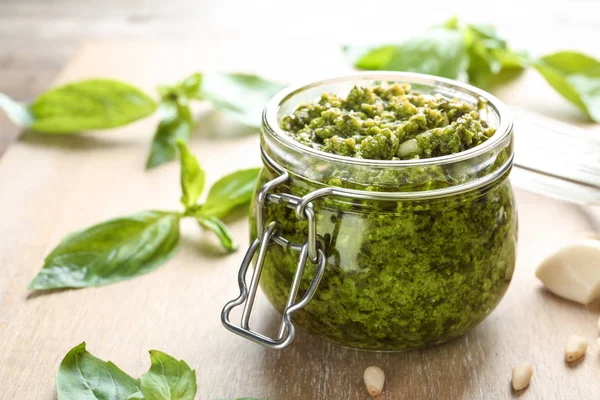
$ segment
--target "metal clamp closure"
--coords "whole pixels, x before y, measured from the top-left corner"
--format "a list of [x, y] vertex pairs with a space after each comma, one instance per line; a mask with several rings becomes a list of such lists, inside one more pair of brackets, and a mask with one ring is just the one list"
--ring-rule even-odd
[[[275, 187], [287, 181], [289, 176], [287, 172], [277, 165], [264, 160], [281, 175], [263, 185], [257, 194], [255, 209], [257, 234], [250, 246], [243, 260], [238, 274], [239, 296], [225, 305], [222, 311], [221, 318], [223, 325], [229, 330], [252, 341], [273, 349], [281, 349], [289, 345], [295, 337], [295, 328], [291, 320], [291, 315], [308, 304], [313, 297], [324, 273], [326, 264], [325, 252], [318, 239], [315, 214], [312, 204], [299, 197], [284, 193], [271, 193]], [[277, 337], [272, 338], [252, 330], [249, 325], [250, 318], [266, 256], [269, 248], [274, 245], [278, 245], [299, 252], [298, 262], [294, 275], [289, 295], [287, 299]], [[302, 244], [293, 243], [280, 234], [278, 222], [274, 221], [268, 223], [265, 228], [264, 211], [270, 204], [284, 204], [295, 210], [299, 220], [306, 220], [308, 224], [307, 240]], [[315, 273], [308, 288], [300, 300], [296, 301], [297, 296], [307, 262], [317, 265]], [[239, 326], [234, 324], [230, 320], [230, 311], [243, 304], [241, 320]], [[249, 286], [246, 282], [247, 271], [256, 255], [256, 262]]]

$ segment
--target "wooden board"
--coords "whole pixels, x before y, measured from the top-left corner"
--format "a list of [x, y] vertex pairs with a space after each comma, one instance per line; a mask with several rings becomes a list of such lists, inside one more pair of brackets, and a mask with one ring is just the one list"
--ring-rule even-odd
[[[222, 328], [219, 315], [224, 302], [236, 296], [236, 275], [247, 241], [248, 222], [241, 220], [230, 225], [242, 251], [223, 256], [210, 235], [203, 236], [192, 221], [184, 221], [179, 253], [159, 270], [132, 280], [103, 287], [39, 294], [27, 292], [26, 286], [42, 265], [43, 258], [66, 233], [106, 219], [146, 209], [178, 208], [178, 167], [175, 162], [147, 173], [143, 168], [155, 122], [152, 118], [115, 131], [71, 137], [51, 137], [27, 134], [11, 146], [0, 162], [0, 375], [0, 399], [55, 399], [54, 379], [61, 359], [70, 348], [85, 340], [95, 356], [111, 360], [135, 377], [149, 368], [148, 349], [159, 349], [188, 362], [198, 373], [199, 400], [252, 396], [280, 400], [309, 399], [368, 399], [362, 380], [363, 368], [379, 364], [388, 374], [383, 399], [503, 399], [517, 396], [523, 399], [590, 399], [600, 394], [596, 319], [600, 313], [599, 305], [587, 307], [561, 300], [544, 291], [533, 275], [534, 266], [544, 254], [566, 240], [592, 228], [595, 223], [587, 209], [518, 190], [520, 221], [518, 264], [511, 287], [500, 305], [487, 320], [463, 337], [448, 344], [429, 349], [397, 354], [368, 353], [342, 348], [301, 332], [285, 351], [271, 351], [237, 337]], [[281, 46], [275, 58], [270, 48], [256, 43], [224, 42], [110, 41], [87, 43], [63, 71], [56, 84], [85, 77], [107, 76], [126, 80], [152, 91], [156, 84], [172, 82], [192, 71], [222, 69], [256, 72], [286, 81], [313, 79], [348, 72], [349, 68], [335, 44]], [[198, 127], [191, 148], [198, 155], [212, 182], [225, 172], [259, 164], [257, 135], [224, 138], [218, 133], [244, 130], [201, 108]], [[576, 119], [578, 114], [534, 76], [528, 74], [499, 94], [510, 102], [552, 115], [560, 112]], [[591, 340], [586, 359], [574, 366], [564, 365], [562, 352], [565, 339], [574, 332]], [[516, 396], [510, 390], [511, 366], [528, 359], [536, 369], [530, 389]], [[262, 300], [254, 318], [256, 327], [274, 328], [279, 316]]]

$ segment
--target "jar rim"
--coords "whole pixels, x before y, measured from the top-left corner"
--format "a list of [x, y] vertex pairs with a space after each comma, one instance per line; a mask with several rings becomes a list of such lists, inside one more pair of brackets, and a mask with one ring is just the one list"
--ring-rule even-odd
[[[469, 159], [484, 154], [511, 134], [513, 127], [513, 118], [508, 108], [501, 100], [485, 91], [466, 83], [450, 79], [425, 74], [409, 72], [379, 71], [374, 72], [369, 71], [341, 76], [290, 86], [282, 90], [272, 97], [264, 108], [262, 116], [263, 127], [271, 136], [284, 145], [326, 161], [368, 166], [391, 167], [415, 167], [446, 164]], [[389, 160], [361, 159], [329, 153], [307, 146], [295, 140], [280, 127], [278, 121], [279, 110], [286, 100], [303, 91], [316, 87], [330, 84], [365, 80], [376, 81], [392, 81], [434, 87], [443, 87], [465, 93], [472, 96], [486, 100], [489, 107], [493, 109], [498, 117], [498, 126], [494, 135], [483, 143], [472, 148], [455, 154], [420, 159], [400, 160]]]

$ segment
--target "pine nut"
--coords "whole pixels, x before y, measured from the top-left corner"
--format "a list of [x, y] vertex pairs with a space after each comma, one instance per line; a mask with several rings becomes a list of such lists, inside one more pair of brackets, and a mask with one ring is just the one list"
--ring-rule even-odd
[[529, 384], [533, 374], [533, 370], [532, 365], [528, 362], [524, 362], [517, 366], [513, 367], [512, 372], [512, 386], [515, 391], [521, 390], [527, 387]]
[[378, 396], [382, 392], [385, 380], [385, 376], [384, 371], [380, 368], [375, 366], [371, 366], [366, 368], [364, 372], [364, 381], [368, 392], [372, 397]]
[[571, 335], [568, 339], [565, 345], [565, 361], [570, 362], [577, 360], [582, 357], [585, 353], [587, 349], [588, 343], [586, 339], [580, 336], [576, 335]]

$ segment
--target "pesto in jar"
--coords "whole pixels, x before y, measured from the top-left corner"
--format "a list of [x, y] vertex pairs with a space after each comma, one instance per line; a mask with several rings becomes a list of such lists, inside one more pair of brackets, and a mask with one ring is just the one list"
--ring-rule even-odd
[[[461, 335], [481, 321], [494, 309], [506, 291], [514, 270], [516, 249], [516, 214], [511, 186], [505, 174], [489, 184], [464, 193], [433, 199], [405, 200], [367, 200], [326, 197], [313, 202], [319, 236], [327, 258], [326, 271], [314, 297], [307, 306], [293, 315], [293, 321], [309, 331], [346, 346], [370, 350], [399, 351], [441, 343]], [[396, 160], [437, 157], [468, 150], [484, 142], [495, 132], [480, 116], [486, 102], [473, 104], [437, 95], [424, 95], [411, 90], [408, 85], [395, 84], [387, 87], [353, 88], [345, 99], [326, 93], [317, 102], [300, 105], [293, 113], [281, 119], [281, 127], [295, 140], [314, 149], [355, 158]], [[425, 168], [390, 169], [359, 178], [372, 184], [368, 186], [356, 185], [355, 180], [361, 169], [351, 170], [331, 164], [320, 183], [294, 174], [276, 191], [302, 196], [324, 186], [375, 191], [424, 191], [456, 185], [474, 178], [434, 164]], [[271, 246], [267, 252], [260, 282], [264, 293], [278, 310], [283, 311], [298, 261], [298, 252], [278, 246]], [[307, 237], [307, 223], [297, 219], [294, 210], [282, 204], [271, 204], [264, 210], [266, 221], [278, 221], [281, 235], [295, 243], [303, 243]], [[494, 155], [484, 173], [490, 173], [507, 161], [506, 149]], [[308, 262], [298, 298], [307, 289], [316, 267]], [[259, 180], [259, 187], [279, 174], [266, 167]], [[255, 235], [254, 220], [251, 234]]]
[[479, 111], [486, 105], [481, 99], [475, 107], [466, 102], [455, 99], [449, 99], [441, 95], [425, 95], [412, 90], [409, 84], [394, 84], [388, 87], [378, 86], [371, 88], [354, 87], [345, 99], [332, 94], [323, 94], [318, 102], [300, 105], [291, 115], [285, 117], [281, 123], [281, 128], [287, 132], [298, 142], [321, 151], [357, 158], [388, 160], [394, 160], [436, 157], [460, 152], [474, 147], [482, 143], [494, 134], [495, 130], [487, 125], [485, 121], [480, 119]]

